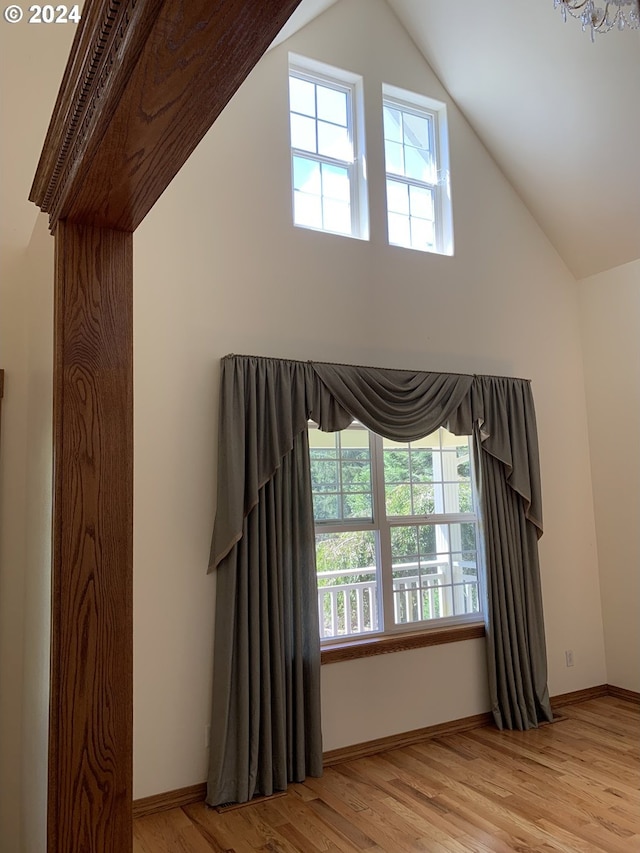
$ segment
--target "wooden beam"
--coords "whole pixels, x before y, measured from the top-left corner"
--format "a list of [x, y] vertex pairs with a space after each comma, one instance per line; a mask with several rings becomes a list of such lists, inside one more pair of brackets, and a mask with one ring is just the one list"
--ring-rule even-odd
[[37, 171], [30, 198], [49, 215], [53, 226], [58, 218], [133, 232], [197, 145], [301, 0], [126, 0], [109, 2], [87, 3]]
[[48, 820], [49, 852], [126, 853], [131, 850], [132, 792], [132, 657], [133, 459], [132, 234], [59, 222], [56, 231], [54, 423], [54, 498]]
[[56, 289], [54, 407], [54, 521], [48, 823], [48, 853], [128, 853], [132, 844], [132, 418], [132, 235], [301, 0], [86, 0], [29, 198], [48, 214], [56, 239]]

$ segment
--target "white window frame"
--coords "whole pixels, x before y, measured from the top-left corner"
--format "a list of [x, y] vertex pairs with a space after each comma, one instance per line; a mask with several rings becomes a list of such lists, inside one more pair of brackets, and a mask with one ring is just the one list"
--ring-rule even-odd
[[[291, 153], [291, 175], [292, 215], [295, 226], [337, 235], [365, 240], [369, 240], [369, 221], [366, 164], [365, 132], [363, 90], [363, 78], [358, 75], [294, 53], [289, 53], [289, 77], [295, 77], [347, 93], [348, 128], [351, 146], [351, 158], [347, 160], [336, 159], [304, 150], [295, 148], [290, 143]], [[293, 167], [295, 155], [323, 163], [347, 167], [350, 183], [351, 234], [324, 227], [316, 227], [295, 222], [295, 197]]]
[[[371, 467], [372, 503], [372, 519], [358, 519], [319, 521], [315, 522], [315, 533], [342, 533], [366, 531], [374, 532], [376, 539], [376, 576], [378, 587], [378, 625], [382, 627], [378, 630], [320, 638], [323, 649], [352, 642], [360, 644], [369, 640], [419, 632], [427, 632], [437, 629], [483, 623], [484, 619], [484, 593], [485, 575], [483, 559], [482, 532], [478, 507], [477, 481], [471, 444], [469, 461], [475, 513], [436, 513], [419, 515], [387, 516], [384, 471], [384, 450], [382, 437], [364, 428], [369, 435], [369, 447]], [[396, 624], [393, 594], [393, 569], [391, 531], [395, 526], [473, 523], [476, 527], [476, 554], [478, 611], [470, 613]], [[316, 428], [316, 424], [310, 423], [310, 428]], [[363, 428], [354, 422], [353, 427]]]
[[[435, 244], [433, 248], [425, 248], [396, 243], [389, 244], [417, 250], [452, 256], [454, 252], [452, 204], [451, 199], [447, 112], [446, 104], [438, 100], [387, 84], [382, 85], [383, 105], [416, 115], [428, 118], [431, 124], [431, 141], [434, 154], [436, 178], [435, 182], [421, 181], [403, 176], [387, 171], [385, 158], [385, 195], [387, 180], [397, 181], [408, 185], [432, 189], [434, 194], [434, 228]], [[387, 221], [389, 212], [387, 203]]]

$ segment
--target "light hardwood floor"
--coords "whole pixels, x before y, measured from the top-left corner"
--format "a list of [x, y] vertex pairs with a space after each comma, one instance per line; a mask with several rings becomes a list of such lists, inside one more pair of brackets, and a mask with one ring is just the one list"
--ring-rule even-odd
[[501, 732], [489, 727], [434, 739], [420, 744], [340, 764], [326, 770], [322, 778], [291, 785], [286, 796], [221, 814], [200, 803], [141, 818], [134, 823], [134, 853], [301, 853], [366, 851], [370, 853], [435, 853], [564, 851], [568, 853], [627, 853], [640, 850], [640, 705], [609, 696], [562, 708], [559, 721], [527, 733]]

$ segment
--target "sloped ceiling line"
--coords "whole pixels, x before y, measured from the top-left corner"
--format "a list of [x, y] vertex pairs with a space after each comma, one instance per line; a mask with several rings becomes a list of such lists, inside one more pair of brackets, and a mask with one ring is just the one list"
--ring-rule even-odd
[[[563, 25], [550, 0], [532, 3], [519, 0], [484, 0], [480, 11], [476, 0], [386, 0], [386, 1], [577, 280], [640, 258], [640, 159], [636, 154], [640, 133], [640, 31], [616, 32], [598, 36], [594, 45], [575, 20]], [[351, 0], [304, 0], [273, 45], [283, 41], [336, 3]]]

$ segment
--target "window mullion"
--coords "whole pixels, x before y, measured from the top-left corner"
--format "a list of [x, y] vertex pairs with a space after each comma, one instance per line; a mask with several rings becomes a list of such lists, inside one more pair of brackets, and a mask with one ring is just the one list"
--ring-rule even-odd
[[416, 186], [414, 187], [422, 188], [436, 192], [438, 189], [438, 183], [432, 183], [419, 179], [407, 178], [406, 176], [387, 171], [385, 173], [387, 179], [392, 180], [398, 183], [401, 183], [409, 187]]
[[444, 523], [477, 523], [479, 517], [474, 513], [436, 513], [411, 516], [392, 516], [388, 519], [391, 526], [397, 527], [401, 526], [430, 525]]
[[337, 462], [338, 484], [338, 490], [340, 503], [339, 512], [340, 517], [344, 522], [344, 497], [343, 478], [342, 465], [343, 461], [341, 433], [338, 431], [336, 434]]
[[372, 446], [373, 490], [374, 514], [378, 527], [378, 552], [381, 598], [381, 612], [382, 622], [381, 629], [387, 631], [393, 630], [395, 623], [393, 612], [393, 576], [391, 546], [390, 527], [386, 512], [386, 503], [384, 473], [384, 460], [383, 441], [381, 437], [372, 433]]
[[353, 164], [348, 160], [344, 160], [326, 155], [320, 155], [314, 152], [310, 152], [302, 149], [291, 147], [292, 156], [304, 158], [321, 164], [325, 163], [327, 164], [345, 168], [350, 168]]
[[351, 161], [347, 166], [349, 178], [351, 214], [353, 229], [356, 234], [361, 233], [360, 210], [360, 206], [358, 197], [360, 184], [356, 168], [356, 160], [358, 152], [358, 147], [355, 128], [355, 112], [357, 108], [357, 101], [355, 89], [351, 90], [351, 108], [348, 112], [347, 117], [347, 123], [348, 135], [351, 152]]

